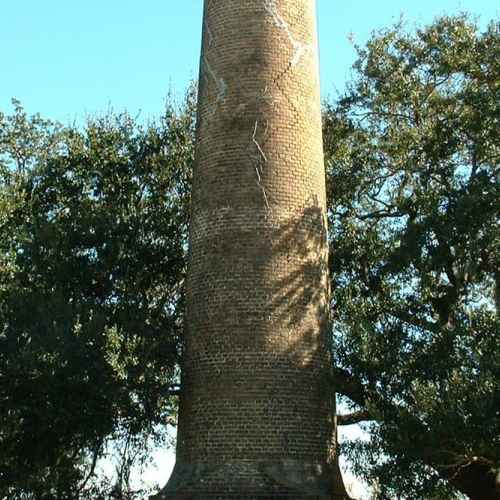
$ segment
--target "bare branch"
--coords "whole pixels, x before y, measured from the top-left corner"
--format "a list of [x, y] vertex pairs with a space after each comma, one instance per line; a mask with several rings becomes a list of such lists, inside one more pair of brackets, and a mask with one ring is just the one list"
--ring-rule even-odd
[[78, 489], [78, 494], [82, 493], [85, 489], [89, 481], [94, 475], [103, 441], [104, 440], [100, 439], [92, 451], [92, 460], [90, 468], [88, 473], [83, 482]]
[[385, 312], [389, 315], [395, 317], [404, 322], [416, 327], [435, 333], [439, 333], [440, 327], [437, 323], [433, 323], [420, 318], [413, 314], [400, 310], [393, 310]]
[[376, 211], [360, 216], [355, 217], [360, 220], [375, 219], [392, 218], [396, 218], [405, 216], [409, 215], [407, 213], [399, 211], [395, 211], [391, 212], [390, 211], [380, 210], [381, 211]]
[[351, 425], [366, 421], [372, 421], [377, 420], [366, 410], [359, 410], [361, 411], [354, 412], [350, 414], [341, 415], [337, 415], [337, 425]]

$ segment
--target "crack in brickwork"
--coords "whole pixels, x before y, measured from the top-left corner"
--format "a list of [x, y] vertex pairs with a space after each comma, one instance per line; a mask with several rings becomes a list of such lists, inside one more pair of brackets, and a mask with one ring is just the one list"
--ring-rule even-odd
[[[202, 75], [207, 81], [212, 77], [217, 89], [216, 106], [212, 109], [212, 113], [216, 112], [217, 105], [225, 99], [228, 91], [228, 87], [227, 83], [223, 78], [219, 78], [212, 67], [208, 59], [208, 52], [214, 44], [214, 37], [212, 31], [208, 22], [207, 17], [204, 17], [203, 26], [208, 38], [208, 43], [202, 58], [203, 63], [202, 67], [203, 67]], [[207, 11], [215, 0], [208, 0], [206, 7]]]
[[[207, 57], [204, 57], [204, 63], [206, 71], [211, 78], [213, 79], [217, 88], [217, 95], [216, 102], [218, 103], [224, 100], [227, 93], [228, 88], [227, 84], [223, 78], [219, 78], [211, 66], [209, 62]], [[215, 108], [214, 111], [215, 113]]]
[[310, 43], [306, 44], [295, 39], [291, 32], [290, 26], [281, 15], [277, 5], [276, 0], [263, 0], [265, 9], [272, 17], [277, 27], [284, 31], [294, 50], [294, 54], [290, 62], [290, 67], [297, 66], [306, 52], [312, 50], [312, 44]]
[[[272, 18], [276, 26], [285, 33], [289, 41], [293, 48], [294, 52], [293, 56], [283, 70], [272, 80], [272, 84], [276, 86], [291, 107], [295, 115], [294, 125], [298, 119], [299, 113], [295, 105], [284, 88], [280, 85], [280, 81], [297, 65], [299, 64], [305, 54], [313, 48], [312, 43], [307, 43], [301, 42], [295, 39], [287, 22], [280, 13], [277, 5], [276, 0], [263, 0], [263, 5], [265, 10]], [[261, 173], [263, 175], [262, 162], [255, 166], [257, 177], [257, 185], [262, 192], [266, 208], [270, 210], [267, 193], [265, 188], [262, 184]], [[258, 122], [256, 122], [252, 138], [263, 158], [266, 163], [267, 159], [263, 153], [261, 145], [256, 142], [255, 138]], [[268, 91], [268, 86], [263, 90], [263, 94]]]
[[[258, 152], [258, 156], [252, 155], [251, 154], [251, 158], [254, 162], [254, 166], [257, 177], [257, 184], [259, 188], [262, 192], [265, 204], [267, 210], [271, 211], [268, 198], [265, 187], [262, 183], [262, 176], [264, 173], [264, 164], [268, 161], [266, 156], [260, 144], [256, 138], [259, 123], [260, 122], [256, 121], [253, 131], [252, 138], [252, 143], [256, 148]], [[265, 129], [263, 142], [265, 141], [267, 134], [267, 128]]]

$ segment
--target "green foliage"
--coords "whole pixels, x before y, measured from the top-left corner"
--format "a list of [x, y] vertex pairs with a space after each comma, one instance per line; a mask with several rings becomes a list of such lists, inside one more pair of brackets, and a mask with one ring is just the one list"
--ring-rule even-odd
[[359, 48], [354, 80], [343, 97], [325, 109], [325, 147], [327, 154], [332, 286], [334, 306], [336, 363], [363, 386], [364, 396], [353, 402], [365, 407], [377, 423], [369, 425], [370, 442], [350, 444], [349, 452], [362, 474], [379, 482], [381, 498], [456, 498], [449, 484], [470, 495], [469, 475], [479, 474], [476, 482], [494, 483], [494, 472], [500, 468], [500, 394], [498, 382], [500, 376], [499, 321], [500, 256], [499, 201], [500, 45], [498, 26], [491, 24], [483, 34], [466, 16], [437, 19], [433, 24], [409, 34], [400, 26], [375, 34], [365, 48]]
[[121, 438], [147, 455], [147, 442], [165, 435], [157, 429], [177, 410], [169, 388], [178, 381], [178, 362], [180, 354], [189, 193], [194, 135], [194, 96], [192, 91], [179, 109], [169, 103], [159, 123], [141, 126], [126, 114], [90, 119], [83, 129], [57, 126], [36, 116], [29, 119], [17, 101], [12, 116], [0, 115], [0, 498], [74, 498], [85, 494], [96, 499], [87, 477], [94, 472], [95, 460], [104, 455], [109, 440]]

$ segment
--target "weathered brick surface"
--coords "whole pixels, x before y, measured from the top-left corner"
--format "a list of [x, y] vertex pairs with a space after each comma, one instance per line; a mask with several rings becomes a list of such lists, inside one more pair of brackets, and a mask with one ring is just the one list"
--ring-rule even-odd
[[331, 411], [327, 387], [329, 358], [328, 343], [328, 300], [325, 195], [314, 0], [205, 0], [200, 86], [197, 156], [194, 178], [187, 301], [187, 329], [176, 469], [160, 498], [205, 500], [212, 499], [333, 498], [330, 473]]

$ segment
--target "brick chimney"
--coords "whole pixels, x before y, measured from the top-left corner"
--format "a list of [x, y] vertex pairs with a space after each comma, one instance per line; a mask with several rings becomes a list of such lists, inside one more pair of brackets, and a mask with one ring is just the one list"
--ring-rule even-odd
[[333, 472], [333, 401], [331, 395], [328, 309], [327, 235], [325, 205], [325, 174], [323, 160], [315, 0], [205, 0], [200, 78], [196, 161], [192, 199], [185, 341], [176, 467], [165, 489], [155, 498], [180, 500], [253, 499], [336, 499], [339, 479]]

